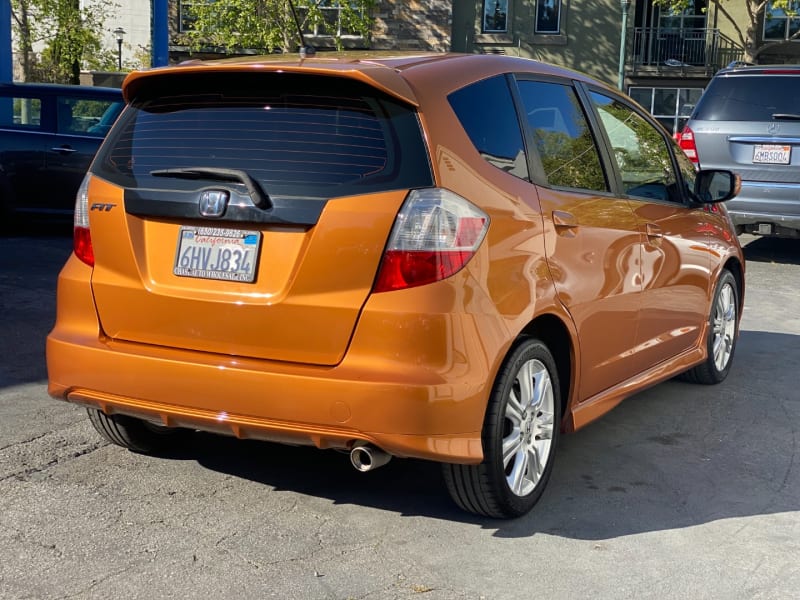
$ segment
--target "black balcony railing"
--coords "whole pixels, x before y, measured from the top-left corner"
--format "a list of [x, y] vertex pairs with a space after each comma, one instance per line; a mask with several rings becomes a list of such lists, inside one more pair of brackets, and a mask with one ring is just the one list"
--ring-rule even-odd
[[738, 44], [715, 28], [646, 28], [636, 27], [634, 31], [631, 58], [628, 64], [634, 74], [645, 68], [650, 71], [655, 68], [692, 70], [710, 74], [733, 61], [743, 59], [744, 51]]

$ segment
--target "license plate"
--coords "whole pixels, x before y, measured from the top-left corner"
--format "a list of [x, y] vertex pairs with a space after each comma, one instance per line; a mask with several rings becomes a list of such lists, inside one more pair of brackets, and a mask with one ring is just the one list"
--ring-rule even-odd
[[261, 237], [260, 232], [254, 231], [220, 228], [181, 227], [173, 272], [177, 276], [244, 282], [254, 282], [256, 267]]
[[791, 154], [791, 145], [779, 145], [766, 144], [762, 145], [754, 145], [753, 163], [770, 164], [790, 164]]

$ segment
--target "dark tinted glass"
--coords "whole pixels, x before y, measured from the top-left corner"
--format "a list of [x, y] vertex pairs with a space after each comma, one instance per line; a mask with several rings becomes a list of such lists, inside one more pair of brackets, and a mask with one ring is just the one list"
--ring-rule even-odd
[[797, 114], [800, 110], [800, 73], [793, 75], [763, 75], [719, 77], [712, 80], [699, 102], [693, 119], [719, 121], [772, 121], [772, 114], [781, 113]]
[[571, 86], [556, 83], [524, 80], [517, 82], [527, 117], [549, 186], [585, 189], [597, 191], [607, 191], [608, 187], [597, 148], [588, 123], [575, 92]]
[[363, 84], [340, 79], [282, 74], [219, 74], [215, 76], [158, 78], [148, 87], [143, 88], [119, 121], [104, 146], [95, 169], [102, 177], [125, 187], [185, 187], [187, 183], [151, 176], [153, 170], [201, 167], [243, 170], [260, 183], [268, 195], [329, 197], [432, 185], [432, 176], [416, 112]]
[[521, 130], [507, 82], [503, 76], [497, 76], [476, 83], [450, 94], [447, 99], [476, 149], [491, 164], [520, 178], [527, 179], [528, 173]]

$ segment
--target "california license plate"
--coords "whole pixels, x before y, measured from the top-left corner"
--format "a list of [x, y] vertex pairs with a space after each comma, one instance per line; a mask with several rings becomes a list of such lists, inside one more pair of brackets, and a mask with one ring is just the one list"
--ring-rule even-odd
[[759, 144], [754, 146], [753, 163], [768, 164], [790, 164], [791, 156], [791, 145]]
[[261, 238], [260, 232], [254, 231], [220, 228], [190, 227], [183, 226], [180, 231], [173, 273], [179, 276], [245, 282], [255, 281], [256, 266]]

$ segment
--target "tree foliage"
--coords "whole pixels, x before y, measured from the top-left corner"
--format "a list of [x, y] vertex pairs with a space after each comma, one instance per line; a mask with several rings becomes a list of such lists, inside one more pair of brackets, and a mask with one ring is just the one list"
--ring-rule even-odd
[[368, 39], [372, 22], [370, 11], [376, 0], [341, 1], [323, 0], [294, 0], [292, 4], [287, 0], [215, 0], [211, 2], [196, 2], [187, 6], [193, 30], [185, 34], [189, 45], [196, 51], [211, 47], [232, 53], [250, 50], [269, 53], [277, 51], [290, 52], [301, 46], [298, 25], [306, 34], [316, 28], [320, 33], [331, 38], [337, 48], [342, 48], [342, 34], [356, 34]]
[[[709, 7], [713, 6], [718, 13], [728, 21], [736, 33], [737, 40], [744, 49], [745, 53], [745, 60], [749, 62], [756, 62], [757, 56], [767, 49], [786, 42], [786, 40], [761, 42], [759, 33], [764, 19], [771, 19], [773, 10], [781, 10], [788, 16], [797, 16], [800, 3], [795, 0], [708, 0]], [[654, 3], [665, 9], [678, 13], [688, 9], [693, 4], [692, 0], [654, 0]], [[735, 19], [729, 8], [733, 5], [744, 6], [747, 17], [747, 21], [743, 23]], [[800, 31], [792, 35], [789, 39], [799, 39]]]
[[[101, 39], [104, 21], [115, 6], [112, 0], [11, 0], [12, 23], [18, 43], [18, 49], [21, 59], [24, 80], [78, 84], [82, 65], [103, 67], [109, 58], [102, 52]], [[41, 53], [34, 52], [37, 47], [43, 47]]]

